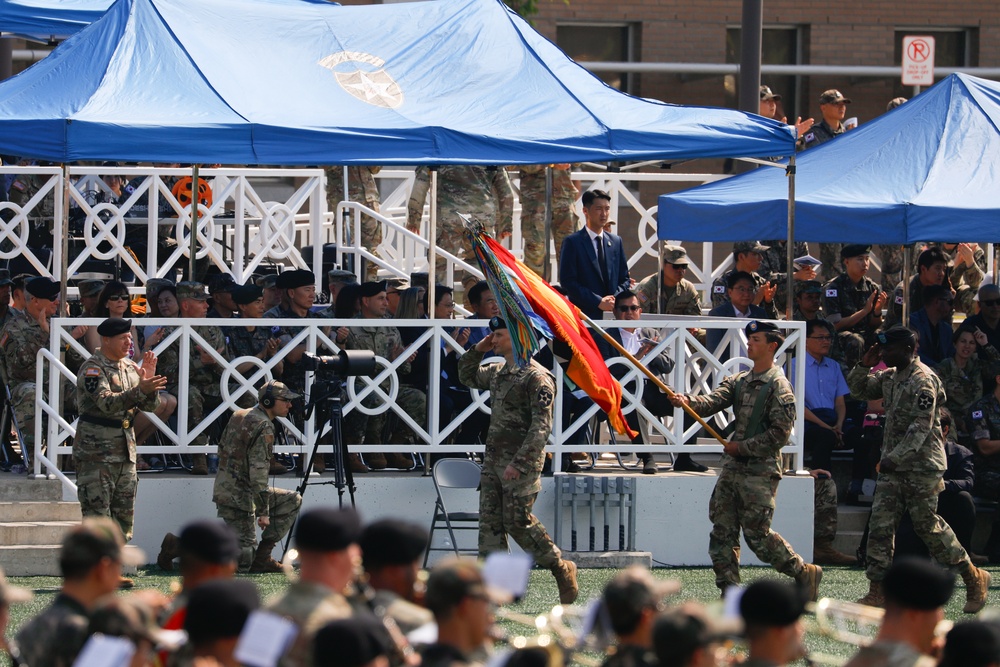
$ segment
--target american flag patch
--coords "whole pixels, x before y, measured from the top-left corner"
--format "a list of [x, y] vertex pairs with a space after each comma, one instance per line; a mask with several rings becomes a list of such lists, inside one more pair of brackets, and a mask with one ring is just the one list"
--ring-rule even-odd
[[88, 368], [85, 373], [85, 377], [100, 377], [100, 370], [96, 368]]
[[979, 419], [983, 418], [983, 413], [981, 410], [977, 410], [972, 412], [972, 418], [975, 419]]
[[838, 292], [837, 289], [827, 289], [824, 296], [834, 298], [838, 296]]

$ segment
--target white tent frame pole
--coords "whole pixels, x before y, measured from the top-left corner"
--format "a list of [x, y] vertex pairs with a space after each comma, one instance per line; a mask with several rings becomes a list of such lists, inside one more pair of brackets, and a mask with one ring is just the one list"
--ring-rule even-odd
[[430, 167], [431, 184], [430, 193], [430, 208], [428, 260], [427, 315], [433, 318], [436, 302], [436, 285], [437, 281], [436, 270], [437, 219], [438, 197], [438, 172], [437, 167]]

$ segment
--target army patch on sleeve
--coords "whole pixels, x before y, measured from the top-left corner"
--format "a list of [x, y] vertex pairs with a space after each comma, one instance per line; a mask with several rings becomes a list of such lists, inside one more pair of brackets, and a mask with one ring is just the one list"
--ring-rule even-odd
[[648, 301], [648, 298], [645, 293], [639, 291], [638, 298], [642, 304]]
[[903, 304], [903, 296], [898, 294], [895, 298], [895, 303], [901, 305]]
[[825, 293], [825, 296], [829, 298], [836, 298], [838, 295], [838, 290], [834, 288], [832, 289], [827, 289]]
[[806, 134], [804, 138], [805, 143], [806, 142], [811, 142], [815, 140], [815, 133], [813, 132], [809, 132], [811, 133]]
[[724, 294], [726, 289], [724, 285], [717, 285], [713, 287], [713, 293], [718, 294]]
[[920, 409], [925, 410], [930, 409], [934, 404], [934, 398], [932, 394], [928, 391], [923, 391], [918, 395], [917, 400], [917, 405]]
[[101, 374], [99, 369], [95, 368], [87, 368], [84, 374], [84, 388], [89, 393], [94, 393], [98, 389], [100, 377]]
[[543, 387], [540, 391], [538, 396], [539, 404], [543, 407], [547, 407], [551, 405], [553, 401], [553, 392], [551, 388], [547, 387]]
[[983, 412], [980, 410], [975, 410], [977, 411], [973, 411], [971, 415], [973, 419], [982, 419], [983, 417]]

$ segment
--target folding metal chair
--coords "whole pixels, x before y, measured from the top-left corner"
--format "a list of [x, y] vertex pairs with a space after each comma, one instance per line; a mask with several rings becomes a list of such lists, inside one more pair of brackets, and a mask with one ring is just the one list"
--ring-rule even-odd
[[[456, 537], [456, 531], [479, 531], [479, 511], [451, 511], [447, 508], [443, 491], [447, 489], [468, 490], [476, 489], [480, 485], [481, 466], [473, 461], [466, 459], [441, 459], [434, 465], [432, 475], [437, 496], [432, 523], [430, 529], [428, 545], [423, 564], [425, 568], [431, 551], [451, 551], [457, 556], [463, 553], [478, 553], [478, 543], [476, 549], [460, 549]], [[434, 532], [442, 522], [447, 530], [451, 546], [434, 547]]]

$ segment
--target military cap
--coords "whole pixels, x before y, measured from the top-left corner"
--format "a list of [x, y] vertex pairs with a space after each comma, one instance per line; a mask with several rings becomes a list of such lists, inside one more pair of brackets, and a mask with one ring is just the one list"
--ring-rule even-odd
[[761, 579], [748, 586], [740, 598], [739, 609], [742, 619], [748, 626], [781, 627], [791, 625], [797, 621], [805, 611], [807, 593], [805, 588], [788, 582], [771, 579]]
[[362, 530], [358, 543], [362, 551], [363, 563], [366, 568], [374, 566], [409, 565], [418, 560], [425, 552], [428, 542], [427, 530], [414, 524], [394, 519], [384, 519], [371, 523]]
[[768, 100], [772, 100], [779, 101], [782, 99], [781, 95], [774, 94], [769, 86], [761, 85], [759, 93], [761, 101]]
[[410, 274], [410, 283], [412, 287], [422, 287], [427, 288], [429, 285], [429, 274], [426, 272], [414, 272]]
[[845, 96], [838, 90], [834, 89], [830, 89], [823, 92], [820, 96], [819, 100], [820, 104], [826, 104], [844, 102], [849, 104], [853, 101]]
[[985, 667], [1000, 663], [1000, 624], [995, 620], [976, 619], [957, 623], [947, 634], [942, 656], [937, 667]]
[[0, 605], [6, 605], [29, 600], [34, 596], [31, 590], [12, 585], [7, 580], [1, 567], [0, 570]]
[[812, 280], [805, 280], [801, 281], [797, 281], [795, 285], [795, 294], [812, 293], [819, 294], [823, 294], [823, 285], [820, 281]]
[[164, 630], [157, 625], [154, 613], [150, 607], [135, 597], [108, 597], [100, 601], [89, 616], [88, 634], [103, 634], [108, 636], [123, 637], [135, 642], [143, 640], [164, 648], [177, 648], [180, 640], [176, 631]]
[[300, 394], [295, 393], [285, 384], [276, 380], [270, 380], [260, 387], [258, 394], [258, 401], [262, 401], [266, 397], [273, 399], [280, 399], [293, 400], [299, 398]]
[[386, 632], [384, 627], [372, 614], [363, 614], [329, 623], [320, 628], [315, 636], [313, 644], [314, 667], [363, 667], [380, 656], [387, 656]]
[[308, 286], [315, 284], [315, 277], [312, 272], [302, 269], [295, 269], [297, 270], [285, 271], [278, 275], [275, 286], [281, 289], [291, 289]]
[[195, 521], [186, 525], [183, 529], [178, 539], [179, 551], [183, 554], [190, 554], [201, 561], [213, 564], [226, 564], [238, 561], [241, 551], [237, 535], [234, 530], [222, 521], [206, 519]]
[[362, 297], [373, 297], [383, 292], [387, 292], [387, 282], [383, 280], [384, 281], [373, 281], [365, 282], [360, 285], [359, 296]]
[[79, 282], [77, 286], [81, 297], [94, 297], [100, 294], [105, 285], [104, 280], [94, 279], [87, 279]]
[[890, 100], [887, 104], [886, 112], [891, 111], [897, 108], [906, 102], [907, 102], [907, 98], [903, 97], [897, 97]]
[[509, 596], [487, 586], [480, 567], [476, 562], [470, 559], [460, 559], [456, 558], [444, 561], [435, 566], [428, 576], [424, 601], [426, 607], [438, 617], [443, 616], [468, 597], [490, 600], [500, 603], [511, 600]]
[[211, 294], [231, 292], [240, 285], [235, 281], [231, 275], [224, 273], [216, 276], [211, 279], [209, 285], [209, 290]]
[[295, 542], [298, 549], [321, 552], [340, 551], [357, 542], [361, 532], [360, 516], [352, 509], [317, 508], [300, 515], [295, 534]]
[[696, 602], [688, 602], [680, 606], [668, 609], [658, 615], [654, 622], [653, 633], [653, 648], [660, 664], [680, 664], [696, 650], [721, 640], [740, 636], [743, 631], [742, 623], [736, 619], [717, 618], [710, 615], [704, 606]]
[[60, 293], [60, 283], [46, 277], [34, 277], [25, 282], [25, 290], [33, 297], [49, 300], [53, 300], [57, 299]]
[[155, 299], [164, 288], [171, 287], [175, 287], [175, 283], [171, 280], [160, 278], [151, 278], [145, 282], [146, 296], [149, 299]]
[[682, 246], [668, 245], [663, 246], [663, 262], [666, 264], [687, 266], [689, 263], [686, 250]]
[[201, 644], [215, 640], [238, 637], [241, 633], [250, 613], [260, 606], [259, 596], [255, 585], [251, 581], [240, 579], [216, 579], [202, 583], [193, 589], [189, 599], [183, 628], [188, 634], [192, 644]]
[[747, 336], [749, 336], [754, 333], [766, 333], [775, 334], [784, 337], [783, 331], [773, 323], [765, 320], [751, 320], [745, 327], [744, 331]]
[[863, 255], [870, 255], [872, 246], [864, 244], [849, 244], [842, 247], [840, 254], [842, 259], [846, 259]]
[[494, 332], [500, 329], [508, 329], [507, 324], [504, 319], [498, 316], [493, 316], [489, 321], [488, 325], [491, 332]]
[[764, 245], [757, 241], [736, 242], [733, 247], [735, 253], [762, 253], [768, 250], [769, 246]]
[[124, 539], [117, 524], [107, 517], [88, 517], [79, 525], [70, 530], [63, 539], [60, 554], [60, 566], [63, 572], [72, 571], [86, 571], [98, 564], [105, 556], [126, 565], [140, 565], [146, 563], [146, 556], [140, 549], [132, 547], [126, 549]]
[[907, 342], [912, 343], [916, 340], [914, 332], [906, 327], [897, 324], [892, 326], [887, 329], [876, 334], [876, 338], [881, 345], [886, 345], [898, 342]]
[[349, 284], [355, 284], [358, 282], [356, 276], [353, 272], [341, 269], [331, 269], [328, 273], [328, 282], [332, 284], [336, 283]]
[[616, 619], [626, 620], [636, 620], [639, 614], [646, 608], [657, 608], [664, 597], [677, 593], [680, 589], [680, 583], [675, 580], [656, 580], [646, 567], [632, 566], [619, 573], [605, 587], [603, 593], [603, 602], [614, 625]]
[[132, 323], [130, 319], [112, 318], [106, 318], [97, 328], [97, 333], [102, 337], [113, 337], [131, 331]]
[[257, 285], [247, 284], [248, 285], [238, 286], [230, 292], [234, 303], [240, 305], [246, 305], [254, 302], [263, 296], [263, 288]]
[[260, 277], [255, 281], [257, 286], [261, 287], [262, 289], [266, 289], [275, 288], [277, 285], [277, 280], [278, 276], [275, 274], [269, 274]]
[[408, 278], [394, 276], [385, 279], [387, 290], [402, 291], [410, 287], [410, 282]]
[[887, 571], [882, 582], [883, 592], [887, 602], [902, 608], [929, 611], [945, 606], [951, 598], [955, 585], [955, 575], [927, 560], [914, 557], [903, 557], [894, 561]]
[[188, 299], [192, 299], [205, 301], [209, 299], [209, 295], [206, 291], [205, 285], [201, 282], [189, 281], [184, 281], [176, 284], [176, 298], [179, 300]]

